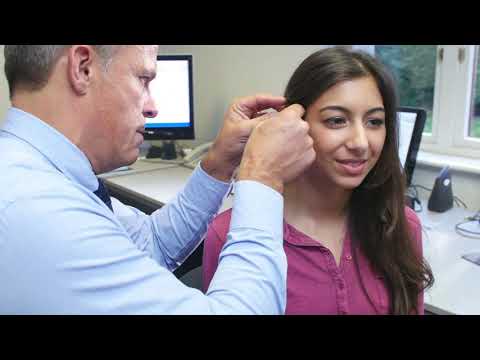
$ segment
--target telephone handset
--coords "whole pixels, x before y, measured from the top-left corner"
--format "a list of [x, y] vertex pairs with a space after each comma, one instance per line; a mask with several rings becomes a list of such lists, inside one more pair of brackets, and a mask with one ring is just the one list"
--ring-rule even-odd
[[183, 162], [186, 166], [190, 167], [194, 167], [200, 162], [203, 157], [209, 150], [213, 143], [212, 142], [208, 142], [208, 143], [203, 144], [196, 147], [183, 158]]

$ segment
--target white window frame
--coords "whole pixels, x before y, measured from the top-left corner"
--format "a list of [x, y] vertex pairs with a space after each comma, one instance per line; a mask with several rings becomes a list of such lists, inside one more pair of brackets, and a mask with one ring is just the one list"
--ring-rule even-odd
[[[469, 127], [470, 105], [472, 98], [472, 90], [474, 83], [475, 45], [438, 45], [435, 76], [432, 129], [432, 134], [423, 134], [420, 151], [431, 153], [480, 160], [480, 139], [468, 137]], [[464, 51], [464, 59], [460, 62], [459, 55], [460, 51]], [[361, 48], [365, 46], [353, 46], [353, 48]], [[438, 56], [443, 50], [443, 57]]]

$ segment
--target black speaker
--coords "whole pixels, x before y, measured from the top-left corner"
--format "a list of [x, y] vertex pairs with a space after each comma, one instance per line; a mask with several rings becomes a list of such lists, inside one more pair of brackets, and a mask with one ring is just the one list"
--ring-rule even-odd
[[434, 186], [428, 202], [428, 209], [431, 211], [442, 213], [452, 208], [453, 206], [453, 196], [451, 175], [448, 166], [443, 168], [438, 176], [435, 180]]

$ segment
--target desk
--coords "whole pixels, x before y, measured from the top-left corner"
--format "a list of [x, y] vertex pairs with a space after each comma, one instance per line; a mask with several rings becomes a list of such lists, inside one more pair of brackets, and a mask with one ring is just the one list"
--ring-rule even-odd
[[111, 195], [124, 203], [135, 207], [144, 212], [150, 214], [167, 203], [179, 192], [186, 182], [192, 170], [174, 164], [170, 164], [140, 160], [130, 166], [130, 170], [116, 171], [100, 175], [111, 192]]
[[[124, 195], [137, 197], [140, 201], [147, 201], [159, 208], [173, 199], [182, 189], [186, 183], [192, 172], [192, 169], [183, 166], [160, 163], [147, 163], [143, 160], [139, 160], [131, 166], [133, 170], [110, 173], [106, 176], [101, 174], [110, 190], [111, 189], [119, 191]], [[220, 211], [230, 208], [232, 205], [232, 198], [227, 198]]]
[[[418, 214], [424, 228], [423, 239], [424, 256], [431, 267], [435, 278], [434, 286], [425, 293], [425, 307], [429, 312], [444, 314], [480, 314], [480, 266], [462, 259], [462, 255], [473, 252], [480, 252], [480, 239], [467, 238], [455, 233], [455, 225], [474, 213], [458, 208], [454, 208], [441, 214], [425, 210]], [[476, 223], [474, 231], [480, 231], [480, 224]], [[426, 210], [426, 201], [422, 205]]]
[[[442, 214], [434, 213], [427, 210], [426, 201], [422, 204], [425, 210], [418, 214], [424, 228], [423, 237], [424, 255], [431, 267], [435, 278], [435, 285], [425, 293], [425, 307], [427, 311], [437, 314], [480, 314], [480, 267], [461, 258], [465, 253], [480, 252], [480, 239], [474, 239], [463, 237], [456, 233], [454, 229], [456, 223], [460, 222], [466, 217], [474, 214], [460, 208], [455, 208]], [[107, 178], [106, 182], [109, 187], [113, 187], [135, 197], [148, 201], [158, 208], [169, 201], [179, 192], [186, 182], [192, 171], [187, 168], [162, 164], [158, 164], [154, 169], [145, 169], [146, 165], [141, 160], [132, 166], [137, 173], [121, 173]], [[229, 197], [224, 202], [220, 211], [231, 208], [233, 198]], [[201, 247], [199, 247], [196, 262], [201, 261]], [[480, 224], [477, 228], [480, 232]]]

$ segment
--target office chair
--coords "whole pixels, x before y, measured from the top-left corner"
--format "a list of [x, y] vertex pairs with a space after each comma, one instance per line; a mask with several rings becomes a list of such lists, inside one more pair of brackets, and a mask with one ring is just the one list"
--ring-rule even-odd
[[203, 291], [202, 271], [202, 267], [200, 266], [191, 270], [184, 275], [179, 278], [179, 280], [187, 286]]

